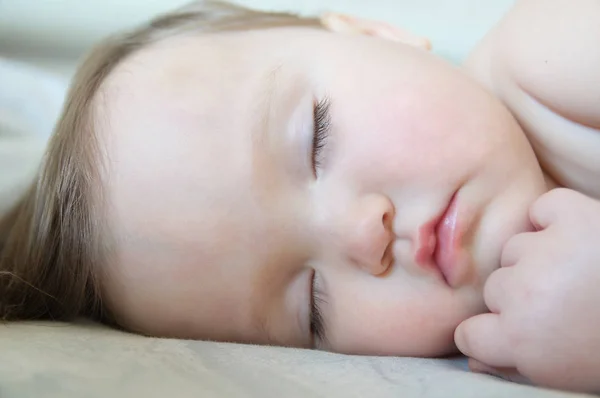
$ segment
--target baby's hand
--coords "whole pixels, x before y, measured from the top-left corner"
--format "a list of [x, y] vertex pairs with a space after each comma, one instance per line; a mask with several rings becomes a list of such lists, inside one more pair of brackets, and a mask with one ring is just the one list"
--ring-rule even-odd
[[340, 13], [326, 13], [321, 18], [321, 25], [333, 32], [351, 34], [361, 34], [401, 43], [426, 50], [431, 50], [431, 43], [429, 39], [414, 34], [405, 29], [391, 25], [381, 21], [371, 20]]
[[571, 190], [561, 188], [553, 190], [539, 198], [530, 209], [530, 219], [538, 231], [516, 235], [508, 241], [503, 250], [500, 268], [491, 275], [485, 284], [484, 299], [491, 313], [475, 316], [463, 322], [455, 331], [455, 341], [459, 349], [470, 358], [471, 369], [496, 373], [519, 373], [538, 385], [554, 388], [591, 392], [600, 391], [600, 202]]

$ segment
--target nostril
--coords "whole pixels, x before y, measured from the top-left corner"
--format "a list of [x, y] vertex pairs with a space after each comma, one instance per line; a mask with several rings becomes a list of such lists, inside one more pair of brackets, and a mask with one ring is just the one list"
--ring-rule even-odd
[[391, 212], [385, 212], [383, 215], [382, 219], [382, 223], [386, 231], [391, 231], [392, 229], [393, 216]]
[[385, 250], [381, 259], [381, 264], [383, 269], [382, 273], [384, 272], [390, 267], [394, 260], [393, 249], [393, 241], [390, 241], [387, 246]]

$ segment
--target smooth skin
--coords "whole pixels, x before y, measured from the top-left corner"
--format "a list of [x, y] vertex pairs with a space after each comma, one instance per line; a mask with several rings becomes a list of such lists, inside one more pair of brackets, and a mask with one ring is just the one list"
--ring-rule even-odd
[[[336, 34], [320, 29], [280, 28], [273, 30], [179, 37], [140, 51], [117, 69], [104, 87], [99, 130], [107, 148], [108, 172], [106, 179], [110, 229], [116, 243], [104, 286], [108, 302], [124, 326], [152, 335], [309, 347], [354, 354], [437, 356], [456, 351], [452, 334], [460, 322], [485, 310], [482, 291], [485, 279], [499, 266], [502, 246], [513, 234], [533, 230], [527, 216], [528, 205], [547, 190], [543, 173], [523, 132], [505, 107], [464, 72], [420, 49], [361, 35]], [[430, 244], [420, 231], [447, 208], [455, 196], [464, 237], [459, 246], [461, 265], [449, 285], [421, 248]], [[314, 109], [324, 98], [329, 105], [329, 133], [317, 167], [313, 161]], [[317, 335], [311, 326], [312, 283], [317, 287], [324, 332]]]
[[534, 202], [529, 211], [529, 217], [537, 231], [514, 235], [502, 249], [501, 267], [486, 281], [484, 292], [485, 302], [491, 313], [477, 316], [463, 322], [454, 335], [460, 350], [472, 359], [471, 366], [474, 370], [512, 376], [516, 374], [524, 375], [537, 385], [590, 392], [600, 392], [600, 249], [600, 94], [600, 2], [592, 0], [522, 0], [487, 37], [468, 62], [468, 66], [477, 78], [503, 100], [522, 124], [545, 170], [561, 185], [572, 189], [554, 189]]

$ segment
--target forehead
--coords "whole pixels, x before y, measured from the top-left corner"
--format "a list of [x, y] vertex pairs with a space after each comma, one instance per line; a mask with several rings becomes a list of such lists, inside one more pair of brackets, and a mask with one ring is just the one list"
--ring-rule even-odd
[[[117, 243], [113, 263], [108, 271], [112, 301], [129, 314], [163, 316], [162, 323], [169, 329], [198, 329], [198, 325], [184, 326], [181, 322], [202, 321], [201, 317], [190, 320], [189, 312], [193, 309], [183, 305], [175, 311], [171, 303], [191, 291], [220, 300], [217, 307], [205, 309], [204, 315], [212, 322], [225, 315], [232, 329], [249, 329], [231, 322], [231, 316], [245, 323], [251, 311], [238, 305], [251, 296], [251, 284], [231, 286], [230, 280], [257, 278], [250, 267], [240, 267], [233, 264], [248, 264], [251, 250], [257, 263], [262, 260], [256, 250], [256, 239], [269, 237], [263, 202], [257, 198], [257, 188], [264, 190], [269, 186], [257, 186], [257, 181], [273, 181], [264, 174], [272, 173], [268, 158], [258, 156], [256, 148], [264, 155], [263, 131], [266, 105], [279, 80], [281, 70], [276, 51], [270, 52], [271, 57], [257, 56], [242, 35], [224, 38], [184, 37], [170, 40], [142, 51], [123, 63], [108, 80], [104, 88], [100, 132], [107, 146], [108, 167], [109, 225]], [[223, 297], [223, 285], [233, 290]], [[198, 278], [211, 278], [209, 285]], [[206, 275], [198, 275], [199, 267]], [[207, 291], [199, 292], [199, 284]]]
[[[198, 206], [209, 205], [214, 209], [213, 216], [218, 220], [218, 208], [226, 207], [223, 198], [235, 198], [226, 191], [247, 181], [248, 169], [240, 166], [248, 163], [250, 154], [247, 150], [251, 143], [251, 135], [247, 127], [253, 111], [248, 108], [247, 93], [257, 91], [256, 83], [262, 71], [257, 68], [248, 67], [243, 75], [239, 73], [239, 62], [225, 62], [225, 58], [232, 60], [237, 54], [212, 45], [202, 38], [176, 38], [146, 49], [135, 55], [116, 70], [107, 83], [104, 98], [106, 112], [101, 130], [108, 147], [110, 189], [114, 210], [122, 217], [113, 221], [140, 234], [138, 229], [149, 230], [136, 223], [149, 223], [155, 214], [163, 214], [162, 221], [171, 220], [175, 225], [183, 221], [174, 209], [195, 202]], [[205, 222], [210, 225], [210, 213]]]

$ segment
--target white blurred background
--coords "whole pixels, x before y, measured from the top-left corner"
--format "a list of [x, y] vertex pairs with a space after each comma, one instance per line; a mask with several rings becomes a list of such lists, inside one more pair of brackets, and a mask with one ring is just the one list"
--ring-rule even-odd
[[[29, 61], [70, 77], [77, 60], [87, 48], [107, 34], [131, 26], [156, 14], [189, 2], [185, 0], [0, 0], [0, 56], [15, 58]], [[387, 21], [429, 37], [434, 44], [434, 51], [458, 63], [479, 39], [501, 16], [515, 0], [294, 0], [237, 0], [238, 3], [257, 8], [295, 11], [306, 14], [317, 14], [324, 11], [339, 11]]]

